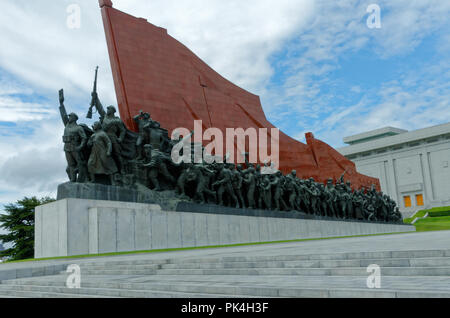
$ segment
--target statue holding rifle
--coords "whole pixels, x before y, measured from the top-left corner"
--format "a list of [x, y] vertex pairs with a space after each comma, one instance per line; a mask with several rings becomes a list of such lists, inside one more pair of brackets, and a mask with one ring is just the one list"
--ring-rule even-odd
[[125, 163], [122, 154], [122, 149], [121, 145], [124, 141], [127, 131], [123, 122], [119, 117], [115, 116], [117, 109], [113, 106], [108, 106], [106, 112], [103, 107], [100, 101], [96, 90], [97, 86], [97, 78], [98, 66], [96, 72], [96, 76], [94, 84], [94, 89], [92, 95], [91, 107], [88, 113], [87, 118], [92, 117], [92, 109], [95, 105], [95, 107], [100, 116], [100, 122], [102, 126], [103, 131], [107, 134], [111, 141], [112, 145], [112, 155], [119, 169], [121, 174], [124, 174]]

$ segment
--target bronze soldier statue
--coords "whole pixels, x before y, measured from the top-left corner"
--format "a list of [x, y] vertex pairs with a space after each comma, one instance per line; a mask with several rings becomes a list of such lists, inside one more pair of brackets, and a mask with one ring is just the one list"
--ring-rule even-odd
[[92, 94], [95, 101], [95, 106], [100, 116], [100, 122], [102, 126], [103, 131], [107, 134], [111, 141], [113, 150], [112, 155], [117, 164], [121, 174], [125, 174], [125, 162], [122, 155], [122, 149], [121, 145], [124, 141], [127, 131], [123, 122], [119, 117], [115, 116], [116, 112], [116, 108], [113, 106], [108, 106], [106, 113], [100, 101], [96, 92], [93, 92]]
[[299, 210], [306, 212], [309, 212], [310, 210], [311, 203], [309, 190], [307, 186], [307, 182], [305, 180], [299, 179], [297, 182], [297, 193], [298, 191], [297, 203]]
[[354, 210], [353, 201], [352, 199], [354, 195], [352, 190], [350, 181], [347, 181], [345, 187], [344, 187], [347, 194], [348, 194], [347, 207], [347, 214], [349, 219], [355, 218]]
[[155, 191], [162, 191], [158, 177], [161, 176], [168, 180], [173, 186], [176, 181], [174, 177], [170, 174], [167, 167], [166, 162], [172, 162], [171, 158], [161, 152], [157, 149], [153, 149], [152, 145], [149, 144], [144, 146], [144, 151], [146, 158], [147, 162], [143, 166], [148, 169], [148, 175], [150, 180], [154, 187]]
[[247, 185], [247, 195], [248, 205], [250, 209], [255, 209], [256, 207], [255, 200], [256, 180], [255, 174], [255, 170], [252, 166], [245, 171], [244, 176], [243, 183]]
[[319, 204], [320, 198], [320, 192], [317, 186], [316, 185], [314, 178], [310, 178], [307, 182], [307, 187], [310, 197], [310, 213], [316, 215], [320, 214], [320, 208]]
[[202, 204], [206, 204], [206, 195], [216, 200], [216, 193], [208, 189], [207, 180], [203, 174], [205, 170], [210, 170], [205, 167], [198, 165], [192, 164], [186, 171], [184, 179], [182, 184], [180, 183], [179, 185], [183, 194], [186, 195], [184, 190], [186, 185], [189, 183], [193, 183], [196, 184], [195, 192], [194, 196], [194, 200], [198, 200]]
[[271, 210], [272, 208], [272, 192], [271, 194], [272, 185], [268, 175], [262, 175], [259, 187], [260, 191], [260, 196], [263, 206], [260, 207], [263, 208], [267, 210]]
[[145, 133], [149, 140], [149, 144], [151, 144], [154, 150], [155, 149], [162, 150], [162, 146], [164, 141], [164, 136], [163, 131], [161, 128], [160, 123], [152, 120], [148, 121], [143, 127], [143, 129]]
[[235, 168], [234, 169], [235, 165], [230, 165], [230, 167], [233, 173], [232, 181], [233, 189], [241, 207], [241, 208], [245, 208], [245, 203], [242, 192], [243, 181], [242, 172], [242, 167], [243, 166], [239, 165]]
[[112, 158], [112, 144], [110, 139], [106, 133], [102, 129], [100, 122], [96, 122], [93, 126], [94, 133], [89, 140], [88, 144], [92, 149], [91, 154], [89, 158], [88, 165], [88, 169], [92, 183], [96, 181], [96, 175], [107, 175], [110, 179], [111, 185], [115, 184], [114, 183], [114, 175], [119, 171], [115, 162]]
[[218, 205], [224, 205], [223, 195], [226, 193], [231, 199], [233, 205], [237, 208], [239, 208], [238, 200], [233, 190], [232, 181], [233, 173], [227, 168], [226, 164], [219, 164], [220, 169], [219, 172], [218, 180], [213, 184], [213, 188], [218, 187], [217, 192]]
[[63, 123], [65, 126], [63, 140], [66, 159], [68, 164], [67, 173], [71, 182], [83, 183], [87, 181], [87, 171], [85, 158], [82, 152], [87, 143], [87, 136], [83, 127], [77, 124], [78, 117], [75, 113], [67, 114], [64, 104], [64, 93], [61, 89], [59, 93], [60, 105], [60, 112]]
[[295, 179], [289, 176], [287, 176], [285, 180], [283, 192], [287, 194], [288, 200], [288, 206], [290, 211], [300, 210], [298, 206], [297, 205], [296, 199], [298, 195], [297, 185]]
[[138, 127], [139, 132], [138, 134], [138, 138], [136, 142], [137, 153], [138, 157], [135, 159], [139, 161], [144, 158], [143, 153], [143, 149], [144, 145], [149, 143], [149, 139], [146, 133], [144, 128], [151, 120], [152, 122], [150, 114], [140, 111], [140, 113], [133, 118], [136, 123]]
[[298, 190], [297, 180], [298, 182], [297, 174], [296, 170], [292, 170], [292, 172], [285, 177], [284, 187], [283, 191], [287, 194], [288, 198], [288, 205], [290, 210], [292, 211], [296, 210], [300, 210], [300, 207], [298, 207], [297, 201], [299, 189]]
[[274, 190], [274, 198], [273, 196], [275, 208], [278, 212], [282, 209], [284, 210], [288, 210], [288, 208], [283, 198], [283, 193], [284, 195], [283, 188], [284, 180], [283, 175], [281, 171], [278, 171], [276, 174], [272, 175], [272, 179], [271, 184]]
[[364, 206], [364, 200], [363, 195], [361, 191], [355, 191], [353, 196], [352, 197], [353, 204], [354, 210], [354, 217], [359, 220], [365, 219], [364, 218], [364, 210], [363, 212]]
[[334, 189], [333, 180], [328, 178], [327, 183], [327, 184], [324, 190], [327, 194], [326, 196], [327, 204], [327, 209], [329, 212], [329, 216], [336, 218], [337, 218], [337, 208], [336, 204], [338, 195], [335, 188]]
[[319, 184], [318, 187], [320, 194], [319, 207], [320, 205], [321, 211], [321, 215], [326, 217], [330, 217], [332, 213], [329, 208], [329, 206], [328, 201], [329, 201], [331, 197], [331, 193], [330, 192], [326, 190], [326, 188], [324, 184]]

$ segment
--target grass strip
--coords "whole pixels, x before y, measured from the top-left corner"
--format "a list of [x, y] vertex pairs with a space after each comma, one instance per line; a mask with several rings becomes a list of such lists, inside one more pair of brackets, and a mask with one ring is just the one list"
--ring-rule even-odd
[[[340, 239], [362, 237], [367, 237], [388, 235], [405, 234], [415, 232], [401, 232], [397, 233], [392, 233], [372, 234], [366, 235], [344, 236], [324, 238], [319, 238], [303, 239], [293, 240], [277, 241], [265, 242], [247, 243], [224, 245], [194, 247], [182, 248], [164, 249], [146, 250], [142, 251], [122, 252], [110, 253], [98, 254], [82, 255], [62, 257], [57, 257], [34, 259], [30, 259], [14, 261], [9, 261], [2, 263], [5, 264], [18, 263], [40, 261], [54, 260], [75, 259], [96, 258], [100, 257], [119, 256], [130, 255], [147, 254], [156, 253], [175, 252], [180, 251], [199, 250], [221, 248], [235, 247], [248, 246], [255, 246], [271, 244], [291, 243], [323, 240]], [[1, 263], [0, 268], [1, 270]]]

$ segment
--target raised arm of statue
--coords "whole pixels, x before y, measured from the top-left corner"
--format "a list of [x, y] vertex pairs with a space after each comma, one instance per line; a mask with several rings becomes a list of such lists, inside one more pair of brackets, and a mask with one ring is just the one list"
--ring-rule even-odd
[[65, 106], [64, 105], [64, 91], [62, 88], [59, 92], [59, 100], [60, 104], [59, 111], [60, 109], [61, 118], [63, 122], [64, 126], [66, 126], [67, 125], [69, 121]]

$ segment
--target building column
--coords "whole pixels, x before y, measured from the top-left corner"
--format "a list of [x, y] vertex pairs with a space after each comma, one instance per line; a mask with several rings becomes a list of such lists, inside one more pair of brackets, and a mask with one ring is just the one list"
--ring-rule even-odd
[[402, 206], [404, 202], [401, 202], [399, 197], [397, 179], [395, 165], [395, 159], [391, 156], [389, 156], [387, 163], [385, 165], [387, 169], [387, 175], [388, 179], [386, 180], [388, 184], [388, 188], [390, 189], [390, 195], [398, 204], [398, 206]]
[[425, 205], [429, 205], [427, 204], [435, 200], [435, 196], [433, 187], [432, 182], [431, 172], [429, 158], [429, 153], [426, 151], [420, 153], [421, 163], [424, 182], [425, 202], [426, 200]]

